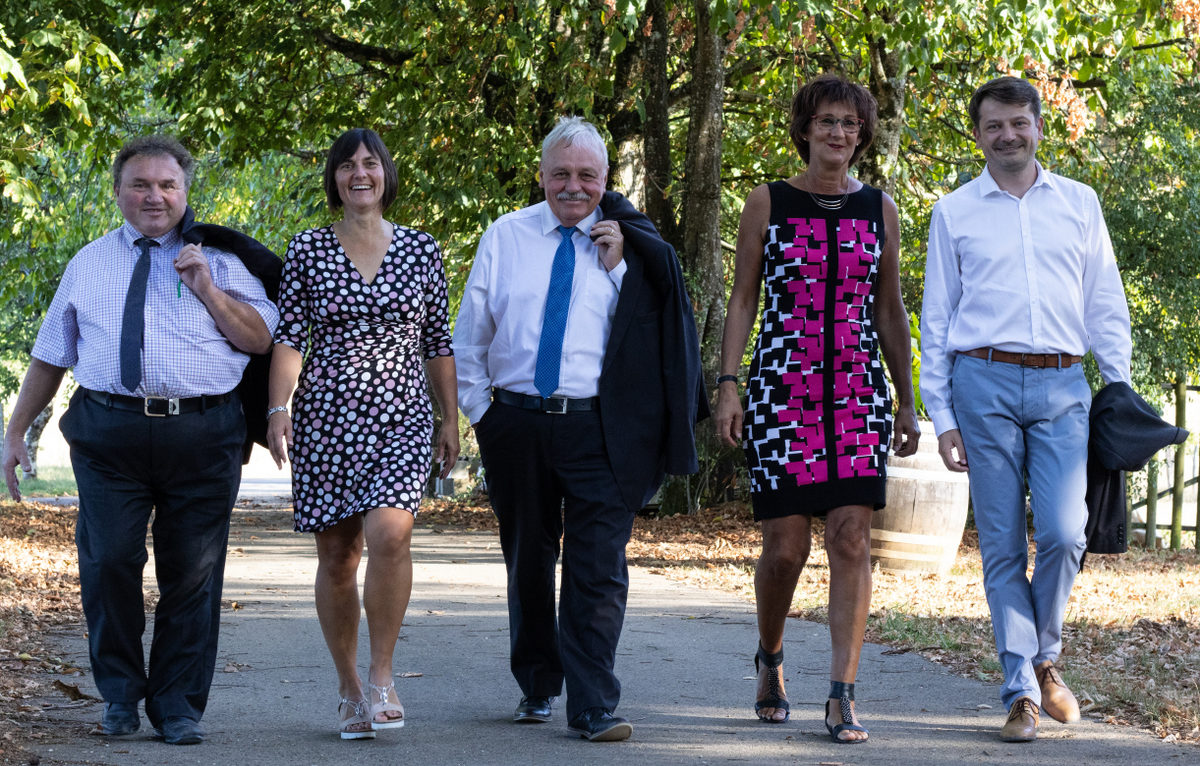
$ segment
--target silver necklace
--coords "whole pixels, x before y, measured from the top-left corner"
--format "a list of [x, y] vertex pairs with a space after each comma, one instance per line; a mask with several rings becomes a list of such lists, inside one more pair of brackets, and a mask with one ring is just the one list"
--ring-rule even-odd
[[825, 210], [833, 211], [841, 209], [845, 204], [848, 198], [849, 191], [844, 192], [840, 197], [831, 198], [819, 196], [810, 190], [806, 190], [816, 205]]

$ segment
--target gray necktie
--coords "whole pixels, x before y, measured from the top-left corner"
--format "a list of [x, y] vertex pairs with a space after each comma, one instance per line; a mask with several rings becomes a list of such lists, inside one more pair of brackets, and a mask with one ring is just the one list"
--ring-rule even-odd
[[141, 354], [144, 329], [144, 311], [147, 285], [150, 268], [150, 247], [160, 245], [156, 240], [143, 237], [135, 240], [134, 244], [138, 245], [141, 252], [133, 270], [125, 302], [121, 328], [120, 351], [120, 371], [122, 385], [130, 392], [135, 391], [141, 382], [142, 373]]

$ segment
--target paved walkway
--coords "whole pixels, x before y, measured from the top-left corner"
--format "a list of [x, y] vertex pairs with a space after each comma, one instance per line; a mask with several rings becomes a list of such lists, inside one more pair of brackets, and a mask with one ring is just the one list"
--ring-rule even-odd
[[[870, 744], [854, 747], [831, 744], [821, 722], [830, 655], [825, 626], [790, 620], [785, 644], [787, 681], [793, 705], [793, 720], [778, 727], [759, 723], [752, 717], [754, 625], [753, 606], [726, 594], [698, 590], [635, 568], [617, 669], [625, 687], [619, 712], [635, 724], [633, 739], [623, 743], [587, 743], [566, 731], [561, 701], [551, 724], [515, 726], [508, 718], [520, 694], [507, 669], [507, 628], [503, 564], [494, 534], [419, 529], [414, 538], [414, 595], [396, 654], [397, 689], [407, 708], [408, 727], [380, 732], [375, 741], [342, 742], [334, 732], [336, 682], [316, 619], [311, 589], [316, 560], [310, 537], [290, 532], [290, 515], [247, 508], [236, 511], [228, 561], [218, 667], [205, 724], [210, 736], [202, 746], [172, 747], [150, 739], [147, 731], [116, 741], [84, 734], [100, 716], [99, 703], [71, 704], [51, 713], [65, 724], [36, 748], [43, 764], [260, 764], [264, 766], [302, 766], [333, 763], [420, 764], [666, 764], [737, 763], [939, 765], [982, 764], [1200, 764], [1200, 748], [1165, 744], [1142, 732], [1088, 720], [1069, 728], [1047, 720], [1036, 744], [1003, 744], [995, 738], [1004, 716], [995, 686], [958, 678], [913, 654], [890, 655], [874, 644], [865, 648], [858, 686], [860, 714], [872, 733]], [[59, 636], [63, 657], [86, 667], [86, 643], [81, 631]], [[89, 677], [62, 679], [95, 695]], [[359, 656], [366, 657], [365, 626]]]

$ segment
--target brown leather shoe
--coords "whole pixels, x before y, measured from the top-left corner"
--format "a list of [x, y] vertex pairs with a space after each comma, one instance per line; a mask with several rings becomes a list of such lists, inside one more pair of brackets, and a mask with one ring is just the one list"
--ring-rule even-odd
[[1041, 689], [1042, 699], [1042, 709], [1052, 718], [1062, 723], [1074, 723], [1080, 721], [1080, 711], [1078, 703], [1074, 695], [1065, 684], [1058, 670], [1051, 661], [1047, 661], [1035, 667], [1035, 673]]
[[1039, 707], [1028, 697], [1024, 696], [1017, 699], [1011, 707], [1008, 718], [1001, 730], [1000, 739], [1005, 742], [1028, 742], [1036, 739], [1039, 720]]

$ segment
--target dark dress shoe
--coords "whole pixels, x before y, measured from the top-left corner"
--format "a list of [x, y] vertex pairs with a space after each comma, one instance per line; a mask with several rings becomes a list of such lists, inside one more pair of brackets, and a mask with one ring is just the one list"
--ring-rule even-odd
[[94, 733], [110, 736], [122, 736], [132, 734], [140, 728], [140, 721], [137, 707], [137, 703], [106, 703], [101, 723]]
[[568, 725], [569, 730], [579, 734], [590, 741], [621, 741], [629, 738], [632, 733], [632, 726], [626, 719], [614, 716], [605, 708], [595, 707], [586, 710], [571, 720]]
[[513, 721], [520, 723], [541, 723], [548, 722], [552, 719], [551, 704], [553, 698], [548, 696], [524, 696], [521, 700], [513, 714]]
[[204, 738], [204, 732], [198, 721], [185, 717], [171, 717], [164, 720], [156, 730], [166, 744], [177, 745], [188, 745], [201, 743]]

